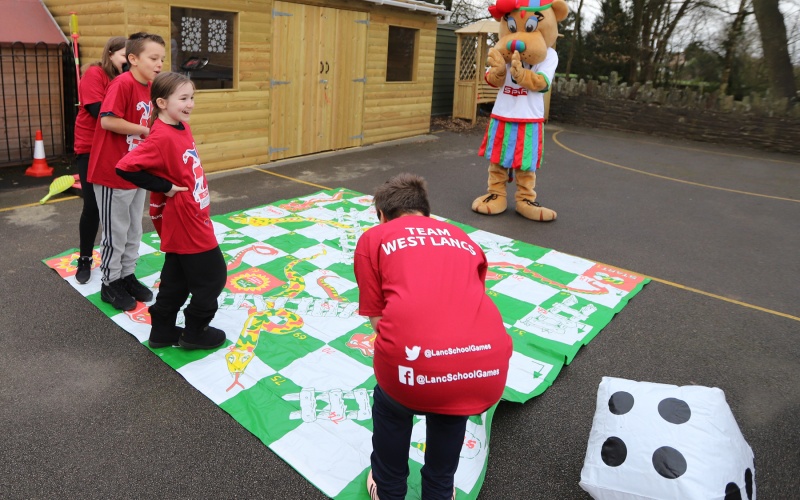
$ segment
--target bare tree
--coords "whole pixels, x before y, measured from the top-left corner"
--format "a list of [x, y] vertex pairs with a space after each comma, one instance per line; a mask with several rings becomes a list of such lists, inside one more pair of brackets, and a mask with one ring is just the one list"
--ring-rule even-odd
[[733, 21], [728, 31], [728, 35], [723, 43], [725, 51], [721, 80], [720, 93], [725, 95], [731, 82], [731, 74], [738, 43], [742, 36], [745, 18], [751, 13], [746, 10], [748, 0], [740, 0], [739, 8]]
[[633, 34], [638, 37], [638, 50], [633, 55], [638, 66], [638, 78], [635, 78], [637, 68], [631, 65], [631, 80], [648, 81], [654, 80], [658, 69], [664, 65], [672, 35], [678, 25], [690, 11], [697, 7], [699, 3], [692, 0], [682, 0], [676, 11], [671, 0], [633, 0]]
[[450, 22], [457, 25], [464, 26], [480, 20], [489, 18], [488, 6], [496, 2], [493, 0], [426, 0], [426, 2], [444, 6], [447, 10], [451, 12]]
[[796, 98], [796, 89], [791, 61], [788, 50], [787, 34], [783, 15], [779, 9], [779, 0], [753, 0], [753, 4], [756, 20], [759, 28], [764, 56], [764, 61], [769, 73], [771, 90], [777, 97]]
[[569, 49], [565, 72], [568, 78], [571, 72], [572, 60], [573, 60], [576, 48], [580, 43], [582, 37], [581, 32], [581, 24], [582, 18], [581, 16], [584, 3], [584, 0], [580, 0], [578, 8], [575, 15], [575, 21], [572, 38]]

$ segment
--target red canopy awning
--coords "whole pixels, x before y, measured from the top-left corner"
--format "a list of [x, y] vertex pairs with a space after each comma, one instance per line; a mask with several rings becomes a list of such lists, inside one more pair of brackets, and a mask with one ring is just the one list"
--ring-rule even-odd
[[0, 43], [11, 43], [15, 42], [30, 43], [43, 42], [49, 44], [59, 44], [68, 40], [44, 4], [39, 0], [0, 0]]

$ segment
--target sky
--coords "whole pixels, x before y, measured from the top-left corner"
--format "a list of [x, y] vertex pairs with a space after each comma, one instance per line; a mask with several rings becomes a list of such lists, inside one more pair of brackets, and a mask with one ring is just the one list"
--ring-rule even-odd
[[[783, 13], [786, 27], [790, 56], [795, 65], [800, 65], [800, 0], [779, 0], [779, 7]], [[710, 37], [718, 37], [720, 31], [733, 19], [720, 12], [709, 12], [701, 29], [707, 30]], [[601, 12], [600, 7], [602, 0], [584, 0], [582, 12], [583, 20], [581, 24], [584, 31], [589, 29], [596, 18]], [[714, 0], [716, 4], [729, 12], [735, 12], [740, 4], [739, 0]], [[487, 0], [463, 0], [485, 11], [486, 7], [496, 2]], [[698, 36], [687, 24], [681, 28], [685, 31], [684, 39]], [[571, 11], [576, 11], [581, 0], [565, 0]], [[747, 19], [747, 26], [751, 31], [756, 29], [755, 17], [751, 15]]]

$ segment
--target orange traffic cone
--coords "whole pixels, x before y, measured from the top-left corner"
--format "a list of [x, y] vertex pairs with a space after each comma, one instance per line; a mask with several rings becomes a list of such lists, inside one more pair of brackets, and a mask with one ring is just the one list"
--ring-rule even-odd
[[41, 130], [37, 130], [35, 139], [34, 158], [32, 166], [26, 169], [25, 175], [35, 177], [53, 176], [53, 168], [48, 165], [45, 158], [43, 138], [42, 135]]

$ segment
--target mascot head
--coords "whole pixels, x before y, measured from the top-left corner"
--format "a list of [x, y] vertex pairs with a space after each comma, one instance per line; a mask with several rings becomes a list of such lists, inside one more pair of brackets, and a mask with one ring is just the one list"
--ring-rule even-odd
[[511, 63], [511, 57], [514, 51], [518, 51], [522, 62], [532, 65], [539, 63], [545, 60], [547, 49], [555, 44], [558, 34], [558, 28], [557, 23], [564, 20], [569, 12], [565, 0], [498, 0], [496, 4], [489, 7], [489, 14], [500, 23], [500, 37], [495, 47], [500, 51], [507, 63]]

